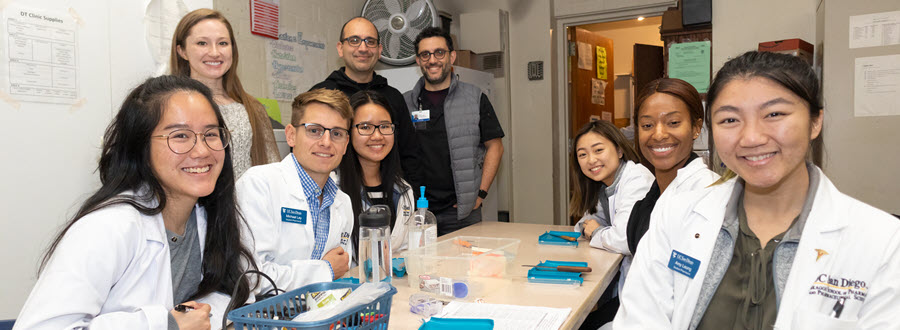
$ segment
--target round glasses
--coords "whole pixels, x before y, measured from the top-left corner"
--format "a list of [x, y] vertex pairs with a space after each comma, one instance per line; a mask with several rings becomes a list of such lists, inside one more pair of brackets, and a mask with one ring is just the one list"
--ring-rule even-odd
[[320, 124], [310, 123], [302, 123], [297, 126], [303, 126], [306, 132], [307, 137], [317, 140], [322, 138], [326, 131], [330, 131], [330, 136], [332, 141], [337, 142], [343, 142], [347, 140], [350, 132], [346, 129], [338, 127], [326, 128]]
[[166, 135], [162, 135], [150, 136], [157, 138], [166, 138], [168, 147], [176, 154], [184, 154], [190, 152], [197, 143], [198, 137], [202, 136], [203, 141], [211, 150], [218, 151], [224, 150], [230, 144], [230, 133], [226, 128], [220, 127], [210, 128], [203, 132], [199, 133], [186, 129], [182, 129], [176, 130]]
[[430, 58], [432, 54], [436, 59], [440, 60], [444, 58], [445, 56], [449, 51], [442, 49], [438, 49], [433, 52], [423, 51], [417, 54], [420, 60], [425, 61], [429, 60], [429, 58]]
[[358, 47], [364, 42], [368, 48], [373, 48], [378, 46], [379, 39], [370, 37], [366, 38], [362, 38], [358, 36], [351, 36], [340, 40], [343, 42], [347, 42], [350, 46], [354, 47]]
[[392, 135], [395, 129], [395, 125], [392, 123], [383, 123], [378, 125], [367, 123], [360, 123], [355, 125], [360, 136], [368, 136], [373, 135], [376, 129], [383, 135]]

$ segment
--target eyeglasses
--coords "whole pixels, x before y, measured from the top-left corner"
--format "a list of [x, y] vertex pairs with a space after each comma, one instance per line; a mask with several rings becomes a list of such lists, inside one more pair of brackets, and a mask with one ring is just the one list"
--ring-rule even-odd
[[190, 152], [197, 143], [198, 137], [202, 136], [204, 142], [211, 150], [218, 151], [224, 150], [230, 143], [230, 133], [226, 128], [220, 127], [213, 127], [201, 133], [186, 129], [182, 129], [176, 130], [166, 135], [162, 135], [150, 136], [156, 138], [166, 138], [168, 147], [176, 154], [184, 154]]
[[430, 56], [433, 55], [436, 59], [440, 60], [444, 58], [447, 53], [450, 51], [442, 49], [438, 49], [433, 52], [423, 51], [417, 54], [420, 60], [425, 61], [429, 60]]
[[368, 48], [372, 48], [377, 47], [379, 43], [379, 39], [370, 37], [366, 38], [362, 38], [358, 36], [351, 36], [341, 40], [341, 42], [347, 42], [350, 46], [355, 47], [359, 46], [364, 42]]
[[302, 126], [305, 128], [307, 137], [317, 140], [322, 138], [326, 131], [330, 131], [330, 136], [332, 141], [337, 142], [342, 142], [346, 141], [349, 135], [349, 130], [340, 127], [326, 128], [320, 124], [310, 123], [302, 123], [297, 126]]
[[395, 125], [392, 123], [383, 123], [378, 125], [367, 123], [360, 123], [355, 125], [360, 136], [369, 136], [374, 134], [376, 127], [382, 135], [392, 135], [395, 129]]

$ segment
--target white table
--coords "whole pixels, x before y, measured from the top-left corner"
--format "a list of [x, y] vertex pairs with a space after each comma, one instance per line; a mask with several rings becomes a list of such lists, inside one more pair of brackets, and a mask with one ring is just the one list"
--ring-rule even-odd
[[[516, 238], [521, 240], [515, 265], [534, 265], [543, 260], [584, 261], [592, 268], [592, 272], [583, 275], [584, 283], [580, 287], [565, 285], [527, 283], [527, 267], [516, 267], [511, 271], [512, 283], [505, 287], [489, 293], [483, 298], [486, 303], [537, 306], [557, 308], [572, 308], [571, 312], [561, 329], [574, 329], [580, 326], [611, 281], [617, 271], [622, 255], [590, 247], [587, 241], [581, 237], [578, 248], [537, 244], [538, 236], [548, 230], [571, 231], [572, 226], [557, 226], [495, 222], [483, 222], [438, 238], [442, 241], [457, 236], [474, 236]], [[411, 294], [416, 293], [408, 285], [408, 276], [402, 278], [393, 278], [392, 283], [398, 290], [392, 301], [389, 329], [417, 329], [421, 324], [421, 317], [410, 312], [408, 301]], [[346, 276], [358, 276], [356, 269], [352, 269]]]

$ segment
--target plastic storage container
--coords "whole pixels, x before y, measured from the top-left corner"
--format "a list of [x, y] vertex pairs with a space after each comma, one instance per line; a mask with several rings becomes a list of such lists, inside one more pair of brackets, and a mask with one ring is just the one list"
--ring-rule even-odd
[[415, 290], [454, 299], [470, 300], [481, 297], [487, 293], [504, 285], [508, 285], [510, 281], [509, 275], [514, 266], [514, 261], [520, 243], [520, 239], [465, 236], [459, 236], [441, 242], [406, 252], [406, 265], [409, 276], [408, 283]]
[[325, 329], [344, 328], [349, 328], [362, 330], [369, 329], [387, 329], [390, 315], [392, 298], [397, 292], [396, 288], [391, 287], [391, 290], [371, 303], [360, 307], [342, 315], [338, 315], [328, 319], [314, 322], [299, 322], [289, 321], [299, 314], [307, 311], [305, 301], [305, 293], [316, 292], [344, 288], [358, 288], [359, 284], [332, 282], [324, 282], [311, 284], [253, 304], [235, 309], [227, 314], [228, 319], [234, 322], [234, 329], [263, 329], [267, 330], [284, 328], [291, 329]]

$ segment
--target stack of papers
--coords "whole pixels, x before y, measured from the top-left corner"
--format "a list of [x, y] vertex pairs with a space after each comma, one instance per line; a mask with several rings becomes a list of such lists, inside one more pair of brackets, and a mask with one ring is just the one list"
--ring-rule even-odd
[[570, 313], [572, 308], [554, 308], [527, 306], [474, 303], [469, 303], [453, 301], [443, 308], [443, 313], [438, 317], [449, 318], [481, 318], [494, 320], [494, 330], [519, 330], [528, 329], [555, 330], [560, 328]]

